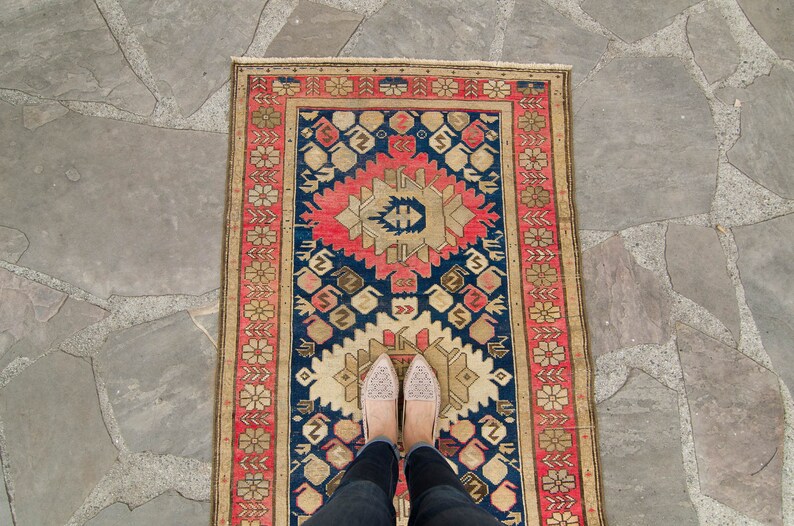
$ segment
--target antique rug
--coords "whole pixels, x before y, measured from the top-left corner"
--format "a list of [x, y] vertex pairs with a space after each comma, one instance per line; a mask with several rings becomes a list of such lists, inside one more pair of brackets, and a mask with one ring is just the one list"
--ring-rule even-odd
[[[236, 60], [233, 66], [231, 133], [214, 474], [214, 525], [221, 526], [299, 525], [329, 499], [362, 442], [359, 384], [379, 354], [388, 353], [401, 374], [413, 355], [421, 352], [437, 372], [442, 388], [442, 430], [439, 446], [474, 499], [507, 525], [581, 526], [602, 524], [591, 371], [584, 328], [572, 188], [570, 69], [566, 66], [351, 59], [305, 59], [301, 60]], [[406, 525], [410, 503], [402, 478], [395, 499], [399, 524]]]

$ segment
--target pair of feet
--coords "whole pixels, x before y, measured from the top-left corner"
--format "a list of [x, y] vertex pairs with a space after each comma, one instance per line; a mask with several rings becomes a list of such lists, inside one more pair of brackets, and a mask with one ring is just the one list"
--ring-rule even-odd
[[[435, 443], [440, 394], [437, 381], [429, 365], [421, 355], [416, 355], [405, 376], [403, 418], [403, 447], [406, 452], [417, 442]], [[385, 436], [396, 444], [398, 440], [399, 430], [397, 407], [397, 396], [399, 392], [399, 383], [390, 358], [385, 353], [373, 364], [362, 386], [362, 396], [365, 425], [365, 436], [367, 440], [379, 436]]]

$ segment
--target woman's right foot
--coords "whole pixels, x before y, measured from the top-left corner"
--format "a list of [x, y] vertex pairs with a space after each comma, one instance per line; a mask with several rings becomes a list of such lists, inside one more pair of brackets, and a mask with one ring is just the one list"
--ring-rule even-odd
[[403, 428], [403, 447], [406, 452], [410, 450], [412, 446], [419, 442], [424, 442], [434, 445], [438, 430], [438, 416], [440, 405], [440, 387], [432, 369], [422, 355], [416, 355], [406, 373], [403, 387], [404, 397]]

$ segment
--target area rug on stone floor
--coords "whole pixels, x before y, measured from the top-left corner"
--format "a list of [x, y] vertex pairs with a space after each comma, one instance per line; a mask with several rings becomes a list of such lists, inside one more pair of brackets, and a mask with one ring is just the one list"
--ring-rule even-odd
[[[329, 498], [362, 442], [359, 384], [378, 355], [388, 352], [401, 375], [413, 355], [422, 353], [437, 372], [442, 388], [442, 430], [439, 446], [474, 499], [506, 524], [570, 526], [602, 524], [591, 374], [584, 330], [572, 193], [570, 69], [564, 66], [347, 59], [236, 61], [233, 66], [231, 139], [214, 481], [214, 525], [299, 525]], [[410, 504], [402, 477], [395, 500], [399, 524], [406, 524]]]

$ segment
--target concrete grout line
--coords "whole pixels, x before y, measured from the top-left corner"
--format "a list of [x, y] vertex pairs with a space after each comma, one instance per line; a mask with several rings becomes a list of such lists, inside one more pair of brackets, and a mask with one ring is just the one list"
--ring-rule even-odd
[[175, 491], [187, 499], [204, 502], [209, 501], [210, 493], [211, 464], [196, 459], [148, 453], [129, 453], [121, 456], [95, 487], [80, 507], [73, 515], [66, 526], [81, 526], [112, 504], [122, 503], [132, 508], [138, 507], [168, 491]]
[[244, 56], [249, 57], [261, 57], [265, 56], [266, 50], [276, 36], [286, 24], [291, 14], [298, 4], [298, 0], [269, 0], [263, 9], [260, 15], [260, 19], [253, 36], [251, 43], [245, 51]]
[[121, 455], [128, 454], [129, 450], [122, 434], [114, 413], [102, 372], [101, 367], [97, 360], [91, 359], [90, 361], [95, 382], [99, 403], [99, 407], [104, 425], [114, 446]]
[[63, 293], [72, 298], [90, 303], [105, 310], [109, 310], [111, 305], [108, 300], [98, 297], [71, 284], [54, 277], [32, 269], [14, 264], [0, 259], [0, 267], [10, 272], [26, 279], [40, 284]]
[[109, 30], [130, 67], [134, 73], [152, 94], [157, 101], [161, 100], [162, 96], [148, 63], [148, 59], [144, 50], [131, 27], [122, 7], [117, 0], [93, 0], [96, 6], [107, 25]]
[[794, 400], [791, 392], [781, 379], [780, 381], [781, 393], [782, 394], [785, 414], [783, 463], [782, 490], [783, 512], [783, 524], [794, 524]]
[[7, 446], [7, 441], [4, 430], [4, 423], [0, 419], [0, 476], [4, 480], [6, 492], [8, 497], [9, 507], [11, 513], [12, 525], [10, 526], [16, 526], [17, 522], [14, 503], [15, 491], [14, 484], [10, 474], [10, 460], [8, 459]]
[[489, 55], [488, 60], [494, 61], [498, 61], [502, 58], [506, 30], [515, 6], [515, 0], [496, 0], [498, 11], [495, 27], [495, 34], [490, 46]]

